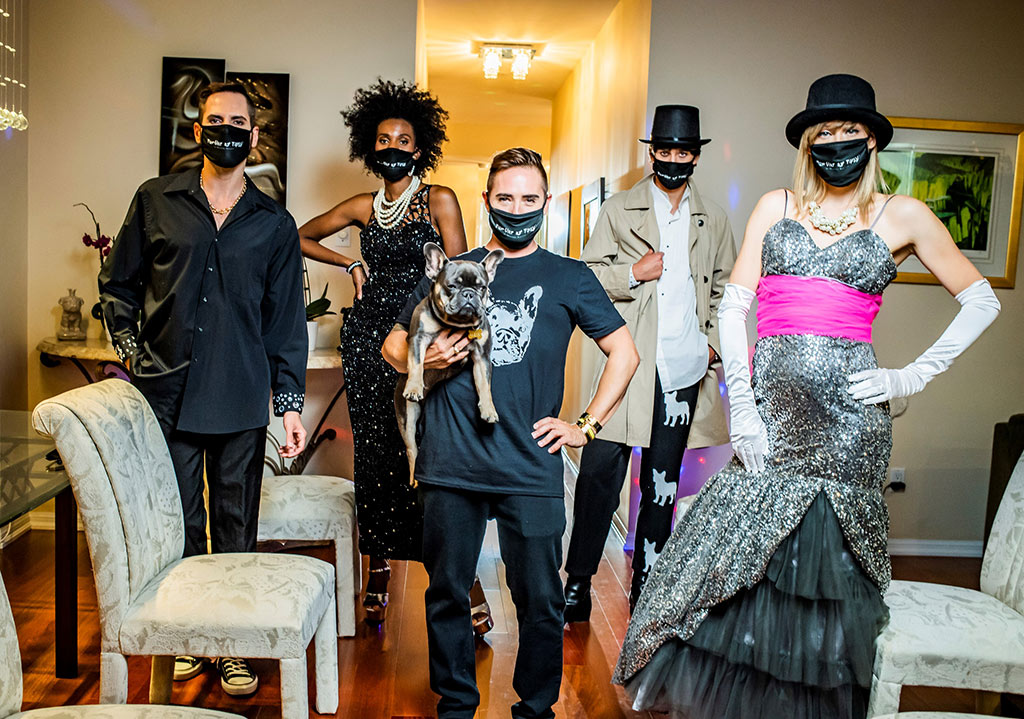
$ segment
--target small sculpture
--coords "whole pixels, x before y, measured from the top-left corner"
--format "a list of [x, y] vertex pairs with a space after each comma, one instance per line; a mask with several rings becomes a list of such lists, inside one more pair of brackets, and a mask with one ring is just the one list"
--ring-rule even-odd
[[76, 295], [76, 290], [70, 288], [67, 295], [59, 299], [58, 303], [62, 309], [60, 328], [57, 339], [71, 341], [76, 340], [80, 341], [86, 339], [86, 333], [81, 329], [82, 317], [81, 310], [84, 300]]

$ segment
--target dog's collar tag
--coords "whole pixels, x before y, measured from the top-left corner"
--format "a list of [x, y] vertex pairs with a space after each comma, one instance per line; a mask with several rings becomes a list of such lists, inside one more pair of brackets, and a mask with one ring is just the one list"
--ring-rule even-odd
[[468, 339], [473, 340], [478, 340], [482, 338], [483, 334], [483, 330], [479, 328], [474, 329], [467, 330], [467, 335]]

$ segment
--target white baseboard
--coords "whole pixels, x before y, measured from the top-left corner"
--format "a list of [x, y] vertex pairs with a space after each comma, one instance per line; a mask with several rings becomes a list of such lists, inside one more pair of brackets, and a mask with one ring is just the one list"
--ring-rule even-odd
[[[54, 531], [55, 527], [55, 515], [54, 511], [36, 510], [31, 512], [27, 516], [30, 521], [30, 528], [34, 530]], [[78, 519], [78, 531], [85, 531], [80, 516]]]
[[[949, 557], [978, 558], [983, 556], [983, 541], [951, 540], [894, 539], [888, 539], [888, 550], [891, 555], [900, 556]], [[623, 544], [625, 550], [632, 550], [633, 536], [617, 514], [613, 514], [611, 530]], [[562, 454], [566, 471], [578, 477], [578, 467], [563, 449]], [[569, 498], [571, 503], [571, 492]]]
[[983, 541], [951, 540], [894, 539], [888, 539], [888, 546], [889, 554], [897, 556], [918, 556], [979, 558], [983, 556]]
[[31, 529], [32, 523], [30, 515], [24, 515], [14, 520], [7, 525], [5, 531], [0, 532], [0, 549], [4, 548], [12, 543]]

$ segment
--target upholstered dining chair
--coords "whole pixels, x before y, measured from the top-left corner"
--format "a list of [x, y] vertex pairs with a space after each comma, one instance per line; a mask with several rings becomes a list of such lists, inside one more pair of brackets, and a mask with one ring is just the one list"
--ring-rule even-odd
[[355, 545], [356, 528], [354, 486], [351, 480], [338, 477], [300, 474], [265, 477], [262, 485], [258, 529], [258, 540], [330, 541], [333, 545], [335, 561], [335, 596], [338, 636], [355, 636], [355, 605], [360, 586], [361, 570], [360, 558]]
[[239, 715], [199, 708], [138, 705], [97, 705], [43, 708], [20, 712], [23, 696], [21, 661], [15, 623], [2, 577], [0, 577], [0, 719], [241, 719]]
[[292, 555], [241, 553], [183, 557], [184, 525], [177, 485], [167, 446], [152, 410], [136, 388], [121, 380], [109, 380], [81, 387], [40, 403], [32, 413], [35, 430], [55, 440], [81, 511], [95, 574], [101, 633], [100, 702], [125, 704], [128, 686], [126, 655], [153, 656], [150, 703], [169, 703], [174, 655], [268, 658], [280, 660], [282, 711], [284, 719], [308, 718], [306, 649], [312, 639], [315, 647], [316, 710], [321, 713], [335, 713], [338, 703], [338, 669], [333, 566], [318, 559]]
[[891, 619], [878, 638], [868, 717], [878, 717], [897, 713], [902, 686], [931, 686], [970, 689], [984, 692], [1024, 694], [1024, 460], [1023, 456], [1016, 464], [997, 512], [984, 556], [980, 580], [981, 591], [924, 582], [893, 581], [885, 596]]

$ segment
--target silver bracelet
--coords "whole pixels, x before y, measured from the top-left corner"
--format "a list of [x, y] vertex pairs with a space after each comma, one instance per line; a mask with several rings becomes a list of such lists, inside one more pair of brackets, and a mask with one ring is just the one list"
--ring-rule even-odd
[[[353, 270], [358, 267], [363, 267], [363, 263], [359, 260], [356, 260], [346, 267], [345, 268], [346, 272], [351, 275]], [[365, 274], [365, 267], [364, 272]]]

